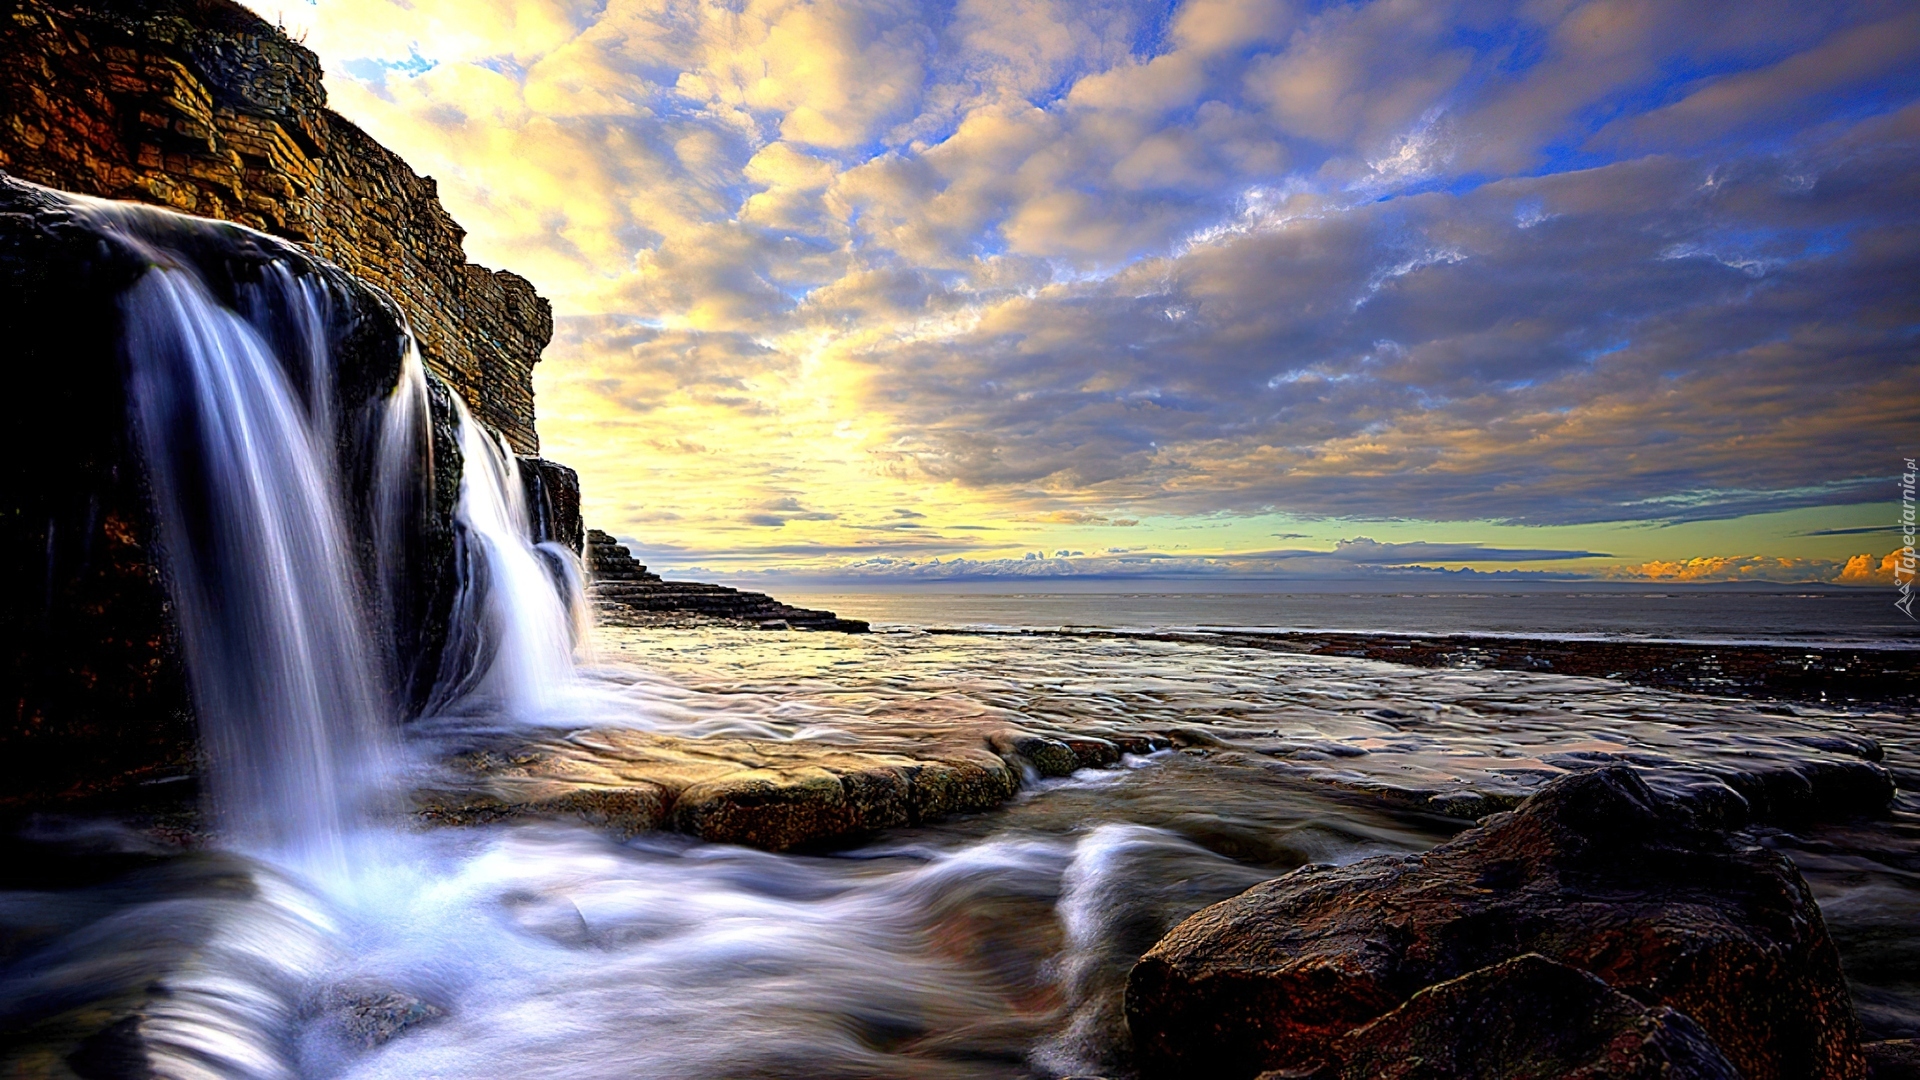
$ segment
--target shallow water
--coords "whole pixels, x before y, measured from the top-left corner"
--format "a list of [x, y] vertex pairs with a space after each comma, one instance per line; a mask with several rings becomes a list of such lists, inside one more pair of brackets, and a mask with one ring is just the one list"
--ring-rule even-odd
[[[0, 988], [10, 1030], [30, 1032], [45, 1053], [58, 1049], [68, 1006], [139, 997], [150, 984], [165, 989], [146, 1006], [144, 1029], [167, 1075], [424, 1077], [534, 1077], [1011, 1077], [1125, 1069], [1119, 995], [1132, 960], [1186, 914], [1300, 864], [1424, 848], [1445, 835], [1445, 823], [1416, 821], [1173, 754], [1037, 785], [1004, 811], [892, 836], [866, 848], [828, 857], [783, 856], [654, 836], [623, 845], [581, 829], [545, 826], [361, 836], [354, 881], [320, 886], [234, 856], [172, 855], [87, 888], [8, 893], [1, 907], [16, 953]], [[325, 1003], [343, 990], [414, 997], [445, 1014], [374, 1048]]]
[[1817, 750], [1818, 744], [1864, 735], [1863, 724], [1901, 725], [1907, 718], [1896, 712], [1759, 703], [1670, 693], [1608, 680], [1482, 669], [1417, 669], [1376, 661], [1279, 653], [1255, 648], [1139, 639], [929, 634], [906, 628], [866, 635], [774, 634], [722, 629], [636, 631], [608, 627], [596, 638], [602, 665], [587, 672], [599, 694], [548, 720], [565, 727], [639, 725], [680, 733], [828, 740], [902, 749], [959, 725], [1008, 726], [1099, 735], [1123, 731], [1198, 731], [1198, 741], [1225, 740], [1274, 770], [1427, 800], [1457, 796], [1463, 811], [1519, 797], [1560, 772], [1611, 760], [1631, 760], [1656, 788], [1679, 794], [1712, 787], [1729, 773], [1856, 759]]
[[[168, 1075], [222, 1077], [1007, 1077], [1128, 1074], [1119, 995], [1132, 960], [1190, 912], [1298, 865], [1425, 849], [1469, 823], [1406, 810], [1325, 782], [1318, 769], [1490, 784], [1575, 745], [1628, 746], [1690, 760], [1814, 751], [1790, 738], [1812, 732], [1873, 735], [1888, 746], [1890, 766], [1912, 769], [1911, 716], [1805, 709], [1778, 711], [1603, 682], [1507, 672], [1419, 670], [1366, 661], [1149, 641], [601, 629], [576, 692], [529, 719], [469, 714], [420, 726], [418, 735], [531, 722], [568, 729], [612, 725], [896, 748], [985, 721], [1081, 731], [1183, 727], [1225, 740], [1032, 784], [1005, 808], [879, 838], [837, 855], [783, 856], [650, 834], [625, 845], [584, 829], [545, 824], [460, 830], [377, 829], [354, 838], [351, 878], [317, 883], [232, 854], [164, 852], [138, 834], [43, 824], [32, 856], [11, 859], [17, 889], [0, 896], [0, 1026], [15, 1034], [3, 1063], [23, 1075], [61, 1075], [51, 1063], [112, 1061], [113, 1037], [90, 1034], [105, 1002], [144, 1002], [142, 1027]], [[1872, 1035], [1920, 1033], [1918, 808], [1905, 802], [1895, 820], [1763, 832], [1805, 868], [1840, 944]], [[385, 1042], [365, 1003], [385, 1000], [410, 1024]]]

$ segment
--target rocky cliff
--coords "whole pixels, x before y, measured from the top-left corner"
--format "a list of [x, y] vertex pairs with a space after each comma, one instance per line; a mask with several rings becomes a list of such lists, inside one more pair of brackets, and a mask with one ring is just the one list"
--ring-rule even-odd
[[233, 221], [297, 242], [389, 293], [410, 321], [428, 368], [459, 390], [478, 417], [506, 435], [518, 453], [537, 455], [531, 372], [552, 332], [550, 307], [522, 277], [468, 263], [462, 250], [463, 230], [440, 205], [435, 184], [327, 107], [318, 58], [275, 28], [230, 0], [0, 0], [0, 170], [46, 186], [99, 197], [144, 201], [195, 215]]

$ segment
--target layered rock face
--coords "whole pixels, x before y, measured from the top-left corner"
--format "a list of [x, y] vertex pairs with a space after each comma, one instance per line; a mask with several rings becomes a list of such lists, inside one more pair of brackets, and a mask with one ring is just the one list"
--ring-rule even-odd
[[406, 314], [428, 367], [461, 393], [476, 416], [505, 435], [520, 455], [538, 454], [531, 373], [552, 333], [551, 308], [522, 277], [468, 263], [461, 248], [464, 232], [438, 202], [436, 185], [327, 107], [318, 59], [272, 26], [227, 0], [4, 0], [0, 29], [0, 170], [49, 187], [107, 198], [148, 202], [197, 216], [233, 221], [300, 243], [389, 294]]
[[[1837, 954], [1807, 885], [1790, 863], [1735, 834], [1701, 828], [1687, 811], [1664, 803], [1628, 768], [1618, 766], [1556, 780], [1518, 808], [1423, 855], [1373, 858], [1344, 867], [1305, 867], [1192, 916], [1145, 955], [1130, 975], [1125, 1009], [1149, 1075], [1249, 1077], [1270, 1069], [1294, 1076], [1725, 1075], [1712, 1059], [1690, 1051], [1693, 1024], [1746, 1080], [1864, 1077], [1868, 1067]], [[1653, 1063], [1643, 1070], [1377, 1072], [1379, 1063], [1423, 1045], [1433, 1054], [1487, 1055], [1489, 1031], [1472, 1031], [1468, 1018], [1554, 1013], [1547, 985], [1569, 1014], [1590, 1013], [1598, 1027], [1579, 1040], [1561, 1023], [1508, 1032], [1507, 1060], [1574, 1060], [1615, 1044]], [[1647, 1014], [1539, 971], [1499, 971], [1498, 965], [1532, 953], [1593, 977], [1651, 1012]], [[1690, 1054], [1690, 1071], [1659, 1069]]]
[[596, 529], [587, 532], [587, 566], [593, 582], [593, 596], [598, 610], [613, 623], [644, 625], [677, 615], [687, 615], [768, 629], [802, 629], [865, 633], [870, 625], [860, 620], [839, 618], [834, 612], [793, 607], [766, 595], [718, 585], [665, 581], [634, 559], [629, 549], [604, 532]]

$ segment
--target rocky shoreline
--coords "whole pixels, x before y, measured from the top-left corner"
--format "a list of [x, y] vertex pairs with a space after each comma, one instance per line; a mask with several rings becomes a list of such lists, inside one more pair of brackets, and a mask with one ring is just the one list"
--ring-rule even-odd
[[768, 630], [810, 630], [864, 633], [870, 629], [866, 621], [841, 618], [831, 611], [798, 608], [762, 594], [702, 583], [665, 581], [634, 559], [629, 549], [601, 530], [587, 531], [585, 556], [591, 585], [590, 592], [597, 614], [610, 624], [637, 627], [682, 627], [704, 625], [740, 626]]
[[1920, 649], [1628, 641], [1598, 639], [1553, 640], [1476, 634], [1426, 635], [1328, 631], [1133, 631], [1070, 628], [1001, 630], [970, 628], [929, 628], [926, 632], [939, 635], [998, 634], [1118, 638], [1231, 646], [1318, 656], [1338, 656], [1389, 662], [1424, 668], [1483, 668], [1614, 679], [1658, 689], [1736, 697], [1839, 704], [1852, 702], [1907, 706], [1920, 705]]

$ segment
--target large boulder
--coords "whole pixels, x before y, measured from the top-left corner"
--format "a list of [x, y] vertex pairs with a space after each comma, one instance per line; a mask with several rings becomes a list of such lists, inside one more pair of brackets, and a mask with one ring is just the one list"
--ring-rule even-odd
[[1747, 1080], [1865, 1076], [1858, 1029], [1835, 950], [1807, 885], [1788, 861], [1735, 835], [1702, 828], [1686, 813], [1661, 803], [1630, 768], [1614, 767], [1558, 779], [1511, 811], [1422, 855], [1377, 857], [1343, 867], [1309, 866], [1195, 914], [1148, 952], [1131, 972], [1125, 1009], [1144, 1069], [1151, 1075], [1245, 1077], [1270, 1069], [1310, 1070], [1324, 1064], [1345, 1034], [1388, 1013], [1423, 989], [1531, 952], [1591, 974], [1649, 1007], [1666, 1007], [1693, 1019]]

